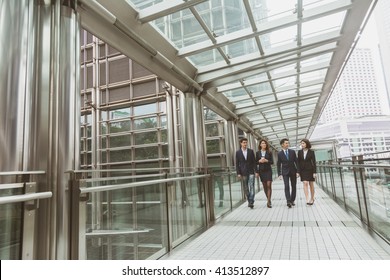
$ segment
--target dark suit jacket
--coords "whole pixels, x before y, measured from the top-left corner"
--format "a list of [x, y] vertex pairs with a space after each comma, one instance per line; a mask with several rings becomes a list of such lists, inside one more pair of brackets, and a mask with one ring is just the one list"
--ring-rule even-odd
[[309, 149], [307, 153], [305, 160], [303, 150], [299, 150], [298, 153], [298, 165], [301, 172], [304, 170], [308, 172], [315, 173], [316, 173], [316, 162], [315, 153], [314, 151]]
[[247, 159], [245, 159], [244, 155], [241, 149], [237, 150], [236, 153], [236, 167], [237, 175], [246, 176], [250, 174], [254, 174], [256, 171], [256, 164], [254, 151], [251, 149], [247, 148]]
[[273, 157], [272, 153], [271, 153], [267, 151], [265, 155], [265, 159], [269, 160], [268, 161], [267, 163], [259, 163], [259, 161], [261, 158], [261, 151], [257, 151], [256, 154], [256, 164], [259, 166], [258, 171], [264, 171], [262, 172], [268, 171], [272, 171], [272, 167], [271, 166], [273, 163]]
[[290, 149], [288, 149], [289, 158], [288, 160], [285, 154], [283, 149], [279, 153], [278, 151], [278, 156], [277, 167], [278, 175], [289, 175], [299, 173], [299, 168], [296, 154], [294, 150]]

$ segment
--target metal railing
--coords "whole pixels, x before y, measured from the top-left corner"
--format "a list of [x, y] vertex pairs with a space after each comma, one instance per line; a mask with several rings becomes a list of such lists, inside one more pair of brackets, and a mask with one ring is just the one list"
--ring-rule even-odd
[[351, 158], [345, 158], [336, 162], [321, 162], [317, 163], [318, 171], [317, 183], [337, 202], [356, 215], [360, 220], [381, 237], [390, 244], [390, 158], [377, 158], [360, 156], [356, 156]]
[[208, 226], [210, 222], [241, 204], [244, 196], [241, 187], [241, 182], [237, 180], [235, 169], [230, 168], [222, 169], [210, 169], [197, 171], [190, 169], [175, 169], [147, 169], [72, 171], [71, 201], [72, 217], [71, 231], [72, 235], [71, 254], [71, 259], [98, 259], [102, 260], [111, 259], [156, 259], [162, 256], [187, 239]]
[[53, 192], [47, 191], [38, 192], [36, 180], [37, 176], [45, 175], [45, 171], [14, 171], [12, 172], [0, 172], [0, 259], [34, 259], [36, 247], [35, 244], [36, 211], [39, 206], [39, 200], [50, 198]]

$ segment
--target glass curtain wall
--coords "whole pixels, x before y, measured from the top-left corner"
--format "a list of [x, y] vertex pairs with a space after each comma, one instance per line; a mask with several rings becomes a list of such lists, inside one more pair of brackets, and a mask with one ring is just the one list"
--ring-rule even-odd
[[[156, 76], [99, 39], [84, 31], [81, 35], [81, 133], [80, 145], [81, 155], [81, 169], [100, 171], [93, 173], [95, 177], [114, 177], [119, 175], [114, 170], [127, 169], [133, 178], [124, 181], [129, 182], [137, 181], [136, 176], [140, 175], [161, 173], [163, 178], [188, 175], [188, 171], [183, 169], [180, 126], [180, 110], [179, 93], [170, 88]], [[190, 180], [167, 186], [160, 184], [153, 186], [102, 192], [90, 195], [87, 205], [87, 239], [87, 259], [138, 259], [155, 258], [155, 254], [167, 252], [168, 225], [170, 226], [172, 243], [174, 247], [206, 225], [205, 207], [199, 207], [199, 199], [203, 199], [199, 180]], [[105, 234], [104, 238], [92, 233], [110, 230], [111, 234]], [[100, 180], [96, 184], [112, 184], [112, 180]], [[121, 230], [126, 233], [113, 236], [114, 230]], [[171, 202], [169, 206], [166, 204], [167, 196]], [[140, 234], [139, 229], [148, 229]]]

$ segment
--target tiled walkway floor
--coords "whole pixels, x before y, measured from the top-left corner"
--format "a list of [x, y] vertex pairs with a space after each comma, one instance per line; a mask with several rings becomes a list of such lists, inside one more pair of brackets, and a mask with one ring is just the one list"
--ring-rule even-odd
[[282, 181], [277, 180], [273, 182], [272, 209], [267, 208], [265, 196], [263, 192], [256, 194], [256, 200], [254, 209], [248, 208], [246, 203], [224, 217], [213, 226], [193, 240], [174, 249], [169, 255], [164, 257], [165, 260], [206, 259], [216, 260], [225, 259], [252, 260], [256, 259], [271, 260], [337, 260], [341, 259], [354, 260], [371, 260], [390, 259], [390, 255], [383, 249], [367, 231], [359, 226], [352, 217], [323, 192], [320, 188], [316, 187], [316, 199], [313, 206], [307, 206], [300, 181], [298, 181], [296, 206], [290, 209], [286, 205]]

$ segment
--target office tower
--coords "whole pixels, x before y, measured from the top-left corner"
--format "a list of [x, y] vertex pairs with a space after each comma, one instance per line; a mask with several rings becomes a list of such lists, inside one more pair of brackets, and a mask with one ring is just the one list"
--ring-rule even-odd
[[335, 88], [324, 110], [321, 118], [321, 122], [328, 122], [339, 119], [375, 115], [381, 115], [383, 114], [376, 76], [378, 71], [375, 67], [373, 61], [373, 55], [371, 50], [367, 48], [356, 48], [349, 59]]
[[385, 82], [389, 108], [390, 106], [390, 47], [390, 16], [389, 18], [390, 10], [390, 1], [378, 1], [376, 8], [374, 13], [377, 25], [378, 36], [379, 44], [379, 50], [381, 63], [383, 70], [383, 74]]

